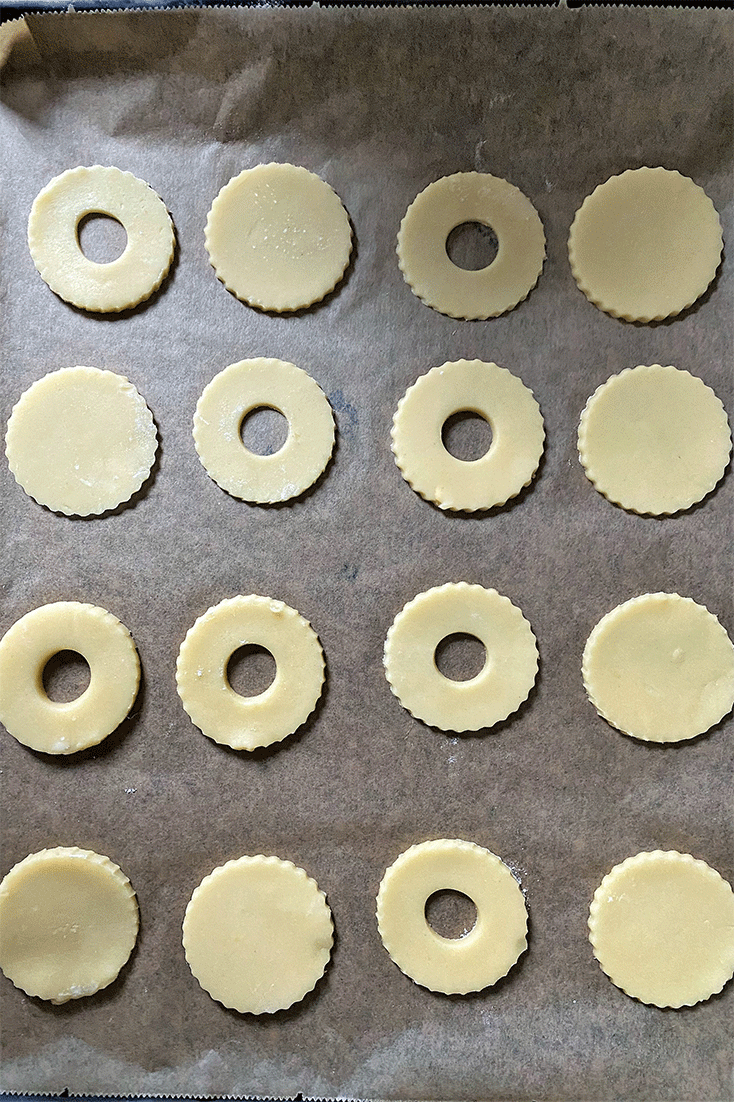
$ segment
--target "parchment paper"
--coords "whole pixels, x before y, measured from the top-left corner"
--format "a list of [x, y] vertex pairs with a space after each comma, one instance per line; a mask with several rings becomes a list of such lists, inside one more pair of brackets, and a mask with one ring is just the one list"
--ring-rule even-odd
[[[611, 984], [594, 961], [585, 931], [590, 897], [611, 866], [642, 849], [675, 848], [705, 859], [731, 881], [731, 731], [727, 721], [692, 743], [649, 746], [619, 734], [596, 715], [581, 686], [580, 656], [591, 627], [617, 603], [646, 591], [679, 591], [716, 612], [731, 634], [731, 473], [701, 505], [672, 519], [642, 518], [613, 507], [588, 483], [576, 456], [576, 427], [586, 399], [609, 375], [640, 363], [673, 363], [702, 377], [732, 410], [731, 16], [723, 11], [640, 9], [319, 9], [201, 11], [29, 17], [30, 35], [7, 42], [2, 99], [2, 415], [41, 374], [72, 364], [91, 364], [127, 374], [146, 398], [160, 428], [160, 459], [151, 482], [132, 505], [97, 520], [71, 520], [36, 506], [1, 468], [3, 515], [2, 632], [30, 608], [63, 598], [94, 602], [114, 612], [133, 631], [145, 681], [132, 717], [97, 749], [58, 760], [35, 753], [2, 734], [4, 872], [30, 852], [60, 843], [92, 848], [118, 861], [138, 891], [143, 927], [132, 961], [108, 991], [57, 1008], [29, 998], [2, 980], [4, 1088], [14, 1091], [176, 1093], [403, 1099], [717, 1100], [731, 1097], [732, 988], [693, 1009], [665, 1012], [633, 1001]], [[302, 1005], [255, 1019], [224, 1010], [198, 987], [184, 960], [179, 934], [186, 902], [205, 873], [232, 857], [261, 852], [291, 859], [317, 879], [333, 909], [338, 939], [326, 977]], [[705, 187], [727, 232], [723, 265], [710, 293], [675, 321], [641, 327], [612, 319], [590, 305], [574, 284], [566, 256], [567, 230], [583, 197], [608, 176], [642, 164], [674, 167]], [[446, 998], [415, 986], [392, 963], [378, 939], [373, 903], [383, 871], [409, 844], [433, 837], [467, 837], [499, 854], [519, 876], [530, 911], [530, 948], [506, 980], [477, 996]], [[512, 504], [482, 516], [445, 515], [416, 496], [399, 475], [388, 445], [392, 414], [407, 386], [430, 367], [461, 356], [493, 360], [519, 375], [538, 397], [549, 437], [536, 483]], [[493, 586], [521, 607], [539, 639], [542, 671], [528, 704], [502, 726], [476, 736], [448, 736], [411, 719], [388, 690], [381, 664], [384, 635], [398, 610], [421, 590], [455, 579]], [[190, 724], [175, 693], [174, 666], [180, 642], [197, 616], [224, 597], [250, 591], [280, 598], [309, 618], [322, 640], [330, 674], [323, 702], [304, 728], [273, 750], [237, 754], [215, 745]], [[356, 250], [345, 280], [322, 305], [291, 317], [260, 314], [231, 297], [215, 278], [202, 243], [207, 210], [220, 187], [241, 169], [271, 159], [302, 164], [331, 182], [355, 224]], [[394, 250], [399, 221], [417, 192], [441, 175], [471, 168], [505, 177], [531, 197], [547, 229], [548, 257], [537, 289], [511, 314], [485, 323], [456, 322], [420, 304], [401, 277]], [[90, 316], [59, 301], [33, 269], [25, 240], [27, 213], [40, 187], [69, 166], [114, 164], [147, 180], [168, 203], [180, 242], [174, 272], [151, 302], [120, 316]], [[190, 420], [201, 389], [225, 364], [257, 354], [289, 359], [311, 372], [332, 401], [340, 430], [335, 459], [313, 492], [284, 508], [253, 507], [227, 496], [207, 477], [193, 449]]]

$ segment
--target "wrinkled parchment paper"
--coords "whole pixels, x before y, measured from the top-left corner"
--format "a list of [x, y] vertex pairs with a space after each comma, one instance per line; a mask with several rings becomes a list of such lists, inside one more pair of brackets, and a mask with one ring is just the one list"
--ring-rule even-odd
[[[593, 890], [612, 865], [644, 848], [680, 849], [706, 860], [731, 880], [731, 731], [728, 721], [693, 742], [661, 748], [626, 738], [599, 718], [585, 697], [579, 667], [584, 641], [597, 620], [619, 602], [646, 591], [677, 591], [707, 605], [731, 632], [731, 473], [701, 505], [673, 519], [642, 518], [615, 508], [593, 490], [576, 459], [576, 426], [586, 399], [609, 375], [640, 363], [673, 363], [702, 377], [732, 410], [731, 16], [723, 11], [640, 9], [299, 9], [35, 16], [6, 35], [0, 125], [2, 148], [2, 416], [43, 373], [78, 363], [127, 374], [148, 401], [161, 435], [154, 479], [131, 505], [103, 518], [73, 521], [35, 505], [2, 466], [2, 632], [33, 606], [64, 598], [110, 608], [130, 628], [139, 648], [145, 681], [132, 717], [98, 748], [69, 758], [43, 757], [2, 736], [3, 873], [30, 852], [58, 843], [93, 848], [118, 861], [139, 893], [142, 923], [138, 948], [116, 983], [97, 996], [54, 1008], [1, 983], [4, 1088], [15, 1091], [178, 1093], [400, 1099], [718, 1100], [731, 1096], [732, 988], [693, 1009], [664, 1012], [629, 999], [602, 975], [586, 939], [586, 917]], [[337, 929], [332, 964], [312, 995], [286, 1012], [255, 1018], [224, 1010], [197, 986], [184, 960], [179, 933], [186, 902], [203, 876], [231, 857], [261, 852], [291, 859], [315, 877], [328, 896]], [[598, 312], [577, 290], [566, 257], [567, 231], [581, 199], [608, 176], [644, 164], [676, 168], [706, 188], [727, 231], [723, 265], [711, 290], [683, 317], [648, 326], [626, 324]], [[503, 857], [521, 880], [530, 913], [530, 948], [506, 980], [477, 996], [447, 998], [416, 987], [393, 964], [379, 942], [373, 904], [383, 871], [410, 843], [441, 836], [472, 839]], [[546, 454], [534, 485], [511, 504], [486, 515], [444, 515], [409, 490], [388, 448], [392, 414], [407, 386], [432, 366], [463, 356], [493, 360], [520, 375], [539, 400], [547, 428]], [[384, 633], [403, 604], [430, 586], [460, 579], [495, 587], [521, 607], [539, 639], [542, 671], [528, 704], [501, 726], [478, 735], [450, 736], [414, 721], [390, 693], [381, 666]], [[329, 676], [322, 703], [304, 729], [274, 748], [248, 755], [216, 746], [190, 724], [175, 693], [174, 668], [179, 644], [197, 616], [224, 597], [251, 591], [283, 599], [312, 621], [326, 652]], [[356, 230], [353, 262], [343, 282], [323, 304], [293, 316], [259, 314], [230, 296], [215, 278], [202, 243], [206, 213], [220, 186], [242, 169], [270, 159], [300, 163], [329, 180], [344, 202]], [[545, 225], [549, 254], [538, 286], [517, 310], [489, 322], [457, 322], [421, 305], [401, 278], [394, 251], [399, 220], [418, 191], [443, 174], [474, 169], [505, 177], [531, 197]], [[119, 316], [90, 316], [58, 300], [33, 269], [25, 240], [27, 213], [40, 187], [69, 166], [114, 164], [149, 181], [171, 210], [179, 241], [174, 271], [153, 300]], [[228, 363], [257, 354], [289, 359], [309, 371], [331, 399], [340, 432], [335, 458], [314, 491], [283, 508], [256, 508], [225, 495], [206, 475], [193, 449], [190, 420], [202, 387]]]

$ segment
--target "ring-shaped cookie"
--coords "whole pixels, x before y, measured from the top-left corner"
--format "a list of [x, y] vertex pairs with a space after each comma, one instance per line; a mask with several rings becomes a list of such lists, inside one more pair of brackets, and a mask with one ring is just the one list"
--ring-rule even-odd
[[[196, 726], [211, 740], [239, 750], [252, 750], [282, 740], [303, 724], [313, 710], [321, 694], [324, 677], [324, 655], [317, 636], [309, 622], [291, 607], [278, 600], [256, 595], [240, 596], [224, 600], [199, 617], [187, 634], [180, 648], [176, 670], [177, 689], [185, 710]], [[269, 651], [275, 660], [276, 672], [274, 680], [264, 692], [250, 697], [241, 696], [230, 685], [227, 674], [228, 663], [235, 651], [245, 645], [258, 645]]]
[[[118, 168], [95, 165], [69, 170], [54, 178], [40, 192], [33, 204], [28, 221], [28, 244], [35, 266], [48, 286], [65, 301], [90, 312], [118, 312], [134, 306], [146, 299], [160, 286], [171, 265], [175, 241], [172, 222], [164, 203], [146, 182]], [[120, 222], [127, 233], [127, 244], [122, 254], [110, 263], [100, 264], [87, 259], [79, 245], [78, 230], [82, 218], [93, 213], [104, 214]]]
[[[263, 504], [286, 501], [301, 494], [313, 484], [325, 469], [334, 447], [335, 429], [331, 407], [322, 390], [310, 375], [291, 363], [275, 359], [259, 358], [234, 363], [215, 376], [202, 393], [195, 411], [193, 433], [196, 450], [208, 474], [226, 492], [245, 501]], [[249, 412], [262, 407], [272, 408], [284, 416], [290, 428], [283, 447], [271, 455], [255, 454], [245, 447], [240, 436], [241, 424]]]
[[[442, 509], [472, 511], [491, 508], [503, 504], [530, 483], [537, 469], [543, 449], [545, 436], [543, 419], [533, 393], [515, 375], [493, 363], [461, 360], [434, 368], [417, 380], [401, 399], [394, 416], [391, 438], [396, 463], [412, 489]], [[490, 424], [493, 436], [489, 450], [480, 458], [469, 462], [458, 459], [449, 453], [442, 441], [442, 428], [449, 416], [462, 411], [475, 412]]]
[[[533, 688], [538, 668], [538, 652], [535, 636], [520, 609], [495, 590], [463, 582], [445, 584], [420, 594], [407, 604], [397, 616], [387, 634], [383, 659], [386, 677], [395, 696], [414, 717], [441, 730], [458, 732], [473, 731], [494, 726], [517, 710]], [[486, 661], [481, 671], [468, 681], [454, 681], [444, 676], [437, 667], [435, 659], [436, 648], [443, 639], [455, 633], [467, 633], [479, 639], [486, 649]]]
[[[427, 305], [451, 317], [482, 320], [505, 313], [527, 297], [539, 278], [545, 257], [545, 235], [539, 215], [530, 201], [517, 187], [502, 179], [485, 173], [465, 172], [441, 178], [428, 185], [410, 205], [402, 221], [398, 235], [397, 250], [400, 268], [412, 291]], [[446, 242], [452, 230], [466, 222], [477, 222], [490, 228], [497, 236], [498, 248], [495, 259], [484, 269], [466, 270], [454, 264], [447, 255]]]
[[[379, 932], [385, 948], [396, 965], [417, 984], [443, 994], [467, 994], [492, 985], [505, 976], [527, 947], [527, 911], [520, 886], [507, 866], [495, 854], [473, 843], [461, 840], [440, 839], [411, 846], [385, 871], [377, 897], [377, 917]], [[460, 938], [445, 938], [435, 932], [426, 919], [426, 904], [431, 894], [448, 889], [463, 893], [471, 899], [477, 909], [477, 921], [472, 930]]]
[[[100, 607], [76, 602], [59, 602], [35, 608], [15, 623], [0, 641], [0, 719], [10, 734], [26, 746], [44, 753], [66, 755], [98, 744], [118, 727], [126, 717], [136, 698], [140, 679], [140, 664], [133, 640], [127, 628], [113, 615]], [[54, 655], [67, 650], [81, 654], [90, 667], [90, 684], [77, 699], [66, 702], [51, 701], [43, 689], [43, 670]]]
[[240, 300], [263, 310], [285, 312], [301, 309], [323, 299], [340, 281], [349, 262], [352, 245], [352, 231], [348, 215], [339, 197], [327, 182], [303, 167], [285, 163], [268, 163], [245, 170], [224, 185], [212, 203], [205, 228], [205, 245], [218, 279]]

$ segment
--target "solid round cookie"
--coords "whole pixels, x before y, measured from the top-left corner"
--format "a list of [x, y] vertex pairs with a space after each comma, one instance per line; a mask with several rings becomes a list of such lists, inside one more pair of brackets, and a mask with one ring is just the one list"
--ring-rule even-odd
[[75, 847], [57, 847], [32, 854], [13, 867], [0, 884], [0, 968], [8, 979], [27, 994], [59, 1004], [93, 994], [113, 982], [130, 956], [136, 941], [139, 923], [136, 897], [129, 880], [117, 865], [105, 856]]
[[[19, 619], [0, 641], [0, 720], [12, 736], [31, 749], [51, 754], [70, 754], [98, 744], [118, 727], [127, 716], [137, 696], [140, 678], [140, 665], [134, 642], [127, 628], [112, 614], [100, 607], [76, 602], [59, 602], [36, 608]], [[43, 670], [54, 655], [67, 650], [81, 654], [90, 667], [90, 684], [79, 697], [67, 702], [50, 701], [43, 687]]]
[[[504, 720], [522, 704], [534, 685], [538, 667], [538, 653], [535, 636], [521, 611], [506, 597], [493, 590], [462, 582], [433, 588], [415, 597], [397, 615], [386, 637], [383, 660], [387, 679], [392, 691], [402, 705], [418, 720], [446, 731], [465, 732], [490, 727]], [[456, 681], [445, 677], [436, 666], [435, 651], [442, 640], [455, 633], [466, 633], [480, 640], [486, 649], [486, 661], [481, 671], [470, 680]]]
[[[507, 312], [527, 297], [539, 278], [545, 257], [545, 237], [542, 223], [532, 203], [518, 188], [504, 180], [486, 173], [460, 172], [432, 182], [411, 203], [401, 223], [397, 244], [399, 266], [413, 293], [427, 305], [446, 315], [461, 319], [487, 319]], [[454, 264], [447, 254], [447, 238], [453, 229], [467, 222], [476, 222], [491, 229], [497, 237], [498, 249], [494, 261], [480, 270], [466, 270]]]
[[[507, 974], [527, 947], [527, 912], [521, 888], [508, 868], [496, 855], [472, 842], [442, 839], [411, 846], [385, 871], [377, 897], [377, 921], [382, 942], [394, 963], [416, 983], [430, 990], [446, 994], [465, 994], [491, 986]], [[472, 930], [460, 938], [442, 938], [426, 920], [426, 904], [432, 894], [447, 889], [466, 894], [477, 908], [477, 921]]]
[[610, 315], [629, 321], [651, 322], [675, 315], [692, 305], [707, 289], [717, 273], [723, 246], [722, 230], [718, 214], [706, 193], [689, 178], [661, 167], [643, 167], [611, 177], [586, 197], [576, 214], [570, 230], [568, 249], [571, 270], [580, 289], [593, 304]]
[[723, 626], [705, 607], [676, 593], [646, 594], [625, 602], [604, 616], [592, 631], [584, 649], [582, 672], [586, 693], [599, 714], [613, 726], [632, 737], [653, 742], [678, 742], [702, 734], [722, 719], [733, 706], [733, 646]]
[[40, 504], [69, 516], [99, 515], [129, 500], [140, 488], [150, 473], [156, 454], [157, 434], [151, 413], [141, 395], [127, 378], [106, 370], [77, 366], [53, 372], [36, 381], [21, 397], [11, 413], [6, 436], [6, 454], [13, 477], [27, 494]]
[[672, 366], [642, 365], [612, 376], [591, 395], [581, 416], [578, 435], [579, 458], [589, 479], [600, 493], [622, 507], [641, 514], [667, 515], [692, 507], [717, 485], [727, 466], [732, 446], [727, 415], [719, 398], [700, 379]]
[[[255, 595], [225, 599], [198, 618], [181, 645], [176, 668], [177, 689], [185, 711], [202, 733], [216, 742], [241, 750], [252, 750], [282, 740], [304, 723], [313, 710], [321, 694], [324, 677], [324, 655], [317, 636], [308, 621], [292, 608], [278, 600]], [[234, 652], [244, 645], [259, 645], [270, 652], [276, 663], [276, 677], [266, 690], [257, 695], [246, 697], [236, 693], [228, 681], [227, 666]]]
[[[117, 312], [134, 306], [151, 296], [160, 286], [170, 267], [174, 253], [175, 240], [172, 222], [164, 203], [146, 182], [118, 168], [97, 166], [70, 169], [51, 180], [34, 201], [28, 221], [28, 244], [34, 264], [47, 285], [65, 301], [90, 312]], [[81, 250], [78, 233], [81, 220], [92, 213], [104, 214], [121, 223], [127, 234], [127, 245], [122, 254], [111, 263], [99, 264], [88, 259]]]
[[223, 186], [213, 203], [206, 223], [205, 244], [217, 277], [237, 298], [260, 309], [279, 312], [293, 311], [322, 300], [340, 281], [349, 262], [352, 245], [352, 232], [348, 216], [338, 196], [325, 181], [305, 168], [289, 164], [269, 163], [246, 169]]
[[705, 862], [675, 851], [642, 852], [615, 866], [605, 877], [593, 896], [588, 923], [590, 943], [603, 972], [628, 995], [657, 1008], [691, 1006], [719, 992], [733, 975], [733, 892], [731, 886]]
[[[409, 388], [399, 404], [393, 419], [392, 448], [397, 466], [413, 490], [442, 509], [473, 511], [490, 508], [503, 504], [530, 483], [537, 469], [543, 449], [545, 436], [543, 419], [532, 391], [506, 369], [477, 360], [461, 360], [433, 368]], [[480, 458], [469, 462], [458, 459], [449, 453], [442, 441], [442, 427], [453, 414], [464, 411], [477, 413], [487, 421], [493, 433], [490, 449]]]
[[[275, 359], [258, 358], [234, 363], [215, 376], [202, 393], [196, 408], [193, 433], [196, 450], [207, 473], [225, 491], [242, 500], [262, 504], [285, 501], [301, 494], [315, 482], [325, 469], [333, 450], [335, 435], [334, 420], [330, 404], [318, 384], [303, 370], [290, 363]], [[288, 436], [282, 447], [271, 455], [255, 454], [245, 447], [240, 436], [241, 423], [251, 411], [262, 407], [274, 409], [288, 421]]]
[[241, 1013], [274, 1013], [303, 999], [322, 976], [330, 957], [334, 925], [324, 894], [306, 872], [289, 861], [260, 855], [243, 857], [216, 868], [196, 888], [187, 907], [183, 924], [183, 943], [189, 968], [203, 989], [216, 1001]]

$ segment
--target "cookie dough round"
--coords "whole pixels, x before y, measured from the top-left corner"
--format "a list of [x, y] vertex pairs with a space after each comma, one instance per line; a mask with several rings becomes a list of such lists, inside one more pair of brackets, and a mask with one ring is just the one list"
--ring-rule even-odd
[[632, 737], [653, 742], [676, 742], [699, 736], [721, 720], [733, 706], [733, 646], [723, 626], [705, 607], [676, 593], [646, 594], [625, 602], [604, 616], [592, 631], [584, 649], [582, 672], [586, 693], [600, 715], [613, 726]]
[[[377, 921], [382, 942], [394, 963], [416, 983], [430, 990], [446, 994], [467, 994], [492, 985], [505, 976], [527, 947], [527, 912], [521, 888], [508, 868], [495, 854], [473, 843], [460, 840], [441, 839], [411, 846], [385, 871], [377, 897]], [[427, 901], [434, 892], [448, 889], [463, 893], [471, 899], [477, 909], [477, 921], [470, 933], [455, 939], [442, 937], [427, 923], [425, 911]]]
[[[543, 419], [533, 393], [515, 375], [493, 363], [461, 360], [434, 368], [417, 380], [400, 401], [393, 420], [392, 447], [396, 463], [412, 489], [442, 509], [472, 511], [487, 509], [503, 504], [530, 483], [537, 469], [543, 449], [545, 436]], [[454, 414], [463, 411], [474, 412], [489, 422], [493, 435], [491, 447], [480, 459], [467, 462], [452, 456], [442, 443], [442, 431], [445, 421]]]
[[717, 486], [727, 466], [731, 449], [731, 436], [727, 416], [720, 399], [700, 379], [672, 366], [642, 365], [611, 377], [591, 395], [581, 416], [578, 435], [579, 457], [585, 472], [597, 490], [614, 503], [640, 514], [667, 515], [689, 508]]
[[197, 886], [187, 907], [183, 924], [183, 943], [189, 967], [203, 989], [216, 1001], [241, 1013], [271, 1013], [290, 1007], [312, 990], [326, 969], [333, 941], [332, 915], [323, 893], [303, 869], [286, 860], [260, 855], [243, 857], [216, 868]]
[[27, 494], [40, 504], [69, 516], [99, 515], [129, 500], [140, 488], [150, 473], [156, 454], [157, 434], [151, 413], [141, 395], [126, 377], [92, 367], [76, 366], [53, 372], [38, 380], [23, 394], [11, 413], [6, 436], [6, 454], [13, 477]]
[[[196, 450], [208, 474], [225, 491], [245, 501], [264, 504], [284, 501], [298, 496], [311, 486], [324, 471], [332, 453], [335, 437], [334, 420], [330, 404], [315, 380], [294, 364], [275, 359], [258, 358], [234, 363], [215, 376], [202, 393], [195, 412], [193, 433]], [[285, 417], [290, 428], [284, 446], [272, 455], [255, 454], [245, 447], [240, 436], [241, 423], [249, 413], [261, 407], [274, 409]]]
[[[462, 582], [442, 585], [420, 594], [407, 604], [397, 616], [387, 634], [383, 659], [386, 676], [392, 691], [402, 705], [418, 720], [445, 731], [464, 732], [490, 727], [504, 720], [522, 704], [534, 685], [538, 667], [538, 652], [535, 636], [519, 608], [494, 590]], [[437, 668], [434, 654], [443, 638], [456, 633], [465, 633], [477, 637], [486, 648], [486, 660], [482, 670], [470, 680], [454, 681], [444, 676]]]
[[[292, 608], [278, 600], [256, 595], [225, 599], [198, 618], [181, 645], [176, 668], [177, 689], [185, 711], [202, 733], [216, 742], [241, 750], [252, 750], [282, 740], [303, 724], [314, 709], [321, 693], [324, 679], [324, 655], [317, 636], [308, 621]], [[228, 663], [234, 652], [244, 645], [260, 645], [270, 652], [276, 663], [276, 677], [264, 692], [250, 697], [243, 697], [232, 689], [227, 676]]]
[[348, 216], [338, 196], [325, 181], [305, 168], [289, 164], [269, 163], [245, 170], [225, 184], [213, 202], [206, 224], [205, 241], [210, 260], [219, 280], [240, 300], [264, 310], [279, 312], [294, 311], [322, 300], [340, 281], [349, 262], [352, 245], [352, 232]]
[[733, 892], [731, 886], [705, 862], [675, 851], [642, 852], [615, 866], [596, 890], [590, 909], [589, 934], [594, 953], [604, 973], [628, 995], [657, 1008], [691, 1006], [718, 993], [733, 975]]
[[[0, 641], [0, 719], [9, 733], [25, 746], [44, 753], [66, 755], [98, 744], [116, 729], [127, 716], [137, 696], [140, 678], [140, 664], [133, 640], [128, 630], [114, 615], [97, 606], [75, 602], [59, 602], [36, 608], [19, 619]], [[54, 655], [67, 650], [80, 653], [90, 667], [89, 687], [77, 698], [67, 702], [56, 702], [49, 699], [43, 687], [43, 670]]]
[[594, 305], [612, 316], [628, 321], [650, 322], [675, 315], [691, 306], [706, 290], [716, 275], [723, 247], [722, 229], [717, 212], [706, 193], [688, 177], [661, 167], [643, 167], [614, 176], [596, 188], [577, 211], [570, 230], [568, 249], [571, 270], [581, 291]]
[[[34, 201], [28, 221], [28, 244], [35, 266], [48, 286], [65, 301], [90, 312], [117, 312], [134, 306], [151, 296], [160, 286], [173, 260], [175, 240], [172, 222], [163, 202], [146, 182], [119, 168], [96, 166], [71, 169], [51, 180]], [[87, 259], [79, 245], [78, 228], [83, 218], [92, 213], [104, 214], [120, 222], [127, 233], [127, 245], [120, 257], [110, 263], [100, 264]]]
[[[545, 237], [541, 220], [529, 199], [511, 183], [486, 173], [462, 172], [433, 181], [413, 200], [402, 221], [398, 235], [397, 250], [400, 268], [413, 293], [427, 305], [446, 315], [460, 319], [485, 319], [506, 313], [527, 297], [539, 278], [545, 257]], [[466, 222], [476, 222], [488, 227], [495, 233], [498, 243], [497, 255], [490, 265], [480, 270], [463, 270], [450, 260], [445, 246], [451, 230]]]
[[139, 923], [135, 893], [127, 877], [108, 857], [76, 847], [57, 847], [32, 854], [13, 867], [0, 884], [0, 969], [13, 984], [27, 994], [59, 1004], [93, 994], [113, 982], [130, 956], [136, 941]]

